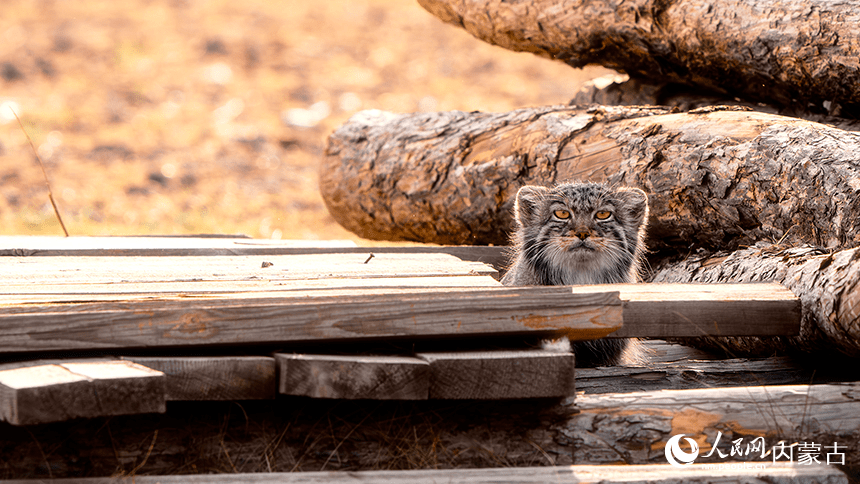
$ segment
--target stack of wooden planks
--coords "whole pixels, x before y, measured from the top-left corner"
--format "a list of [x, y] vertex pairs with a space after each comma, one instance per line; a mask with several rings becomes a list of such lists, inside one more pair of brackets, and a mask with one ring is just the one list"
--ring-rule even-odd
[[[357, 247], [348, 242], [307, 243], [228, 238], [102, 238], [0, 237], [0, 418], [13, 425], [31, 425], [85, 417], [164, 412], [168, 401], [263, 400], [285, 395], [332, 399], [426, 400], [431, 399], [511, 399], [573, 396], [577, 389], [592, 393], [736, 385], [740, 375], [751, 375], [749, 360], [694, 367], [658, 358], [645, 368], [575, 369], [574, 354], [538, 349], [536, 341], [563, 335], [575, 340], [609, 337], [679, 338], [708, 335], [760, 336], [797, 334], [801, 315], [799, 299], [777, 284], [700, 285], [650, 284], [562, 287], [503, 287], [498, 281], [504, 258], [503, 249], [494, 247]], [[808, 375], [787, 363], [783, 366], [759, 364], [766, 383], [795, 383]], [[609, 415], [613, 400], [579, 397], [579, 401]], [[672, 346], [652, 342], [656, 353]]]
[[[400, 248], [360, 248], [330, 241], [324, 245], [217, 238], [11, 238], [0, 239], [2, 268], [0, 296], [0, 354], [11, 361], [0, 372], [0, 418], [17, 425], [95, 416], [164, 411], [165, 400], [273, 399], [276, 394], [353, 399], [490, 399], [564, 396], [574, 394], [574, 355], [524, 347], [499, 350], [427, 351], [396, 355], [367, 353], [371, 342], [434, 338], [546, 337], [564, 335], [575, 341], [610, 335], [662, 337], [789, 334], [797, 330], [799, 303], [788, 291], [771, 285], [690, 286], [686, 285], [629, 285], [570, 287], [502, 287], [495, 268], [478, 260], [488, 255], [487, 249], [427, 248], [417, 251]], [[347, 354], [306, 354], [303, 343], [352, 342]], [[41, 361], [69, 351], [100, 358]], [[445, 252], [458, 251], [465, 261]], [[71, 405], [52, 405], [57, 401], [75, 402]], [[236, 357], [237, 348], [250, 354]], [[203, 351], [205, 356], [182, 355]]]

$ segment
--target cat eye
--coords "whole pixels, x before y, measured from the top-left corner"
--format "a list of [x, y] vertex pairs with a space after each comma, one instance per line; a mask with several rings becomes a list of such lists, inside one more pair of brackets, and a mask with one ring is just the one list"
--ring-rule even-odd
[[570, 218], [571, 214], [568, 210], [559, 209], [554, 211], [554, 214], [557, 218], [562, 219], [566, 219]]
[[595, 218], [598, 220], [606, 220], [610, 218], [612, 214], [611, 212], [607, 211], [599, 211], [595, 213]]

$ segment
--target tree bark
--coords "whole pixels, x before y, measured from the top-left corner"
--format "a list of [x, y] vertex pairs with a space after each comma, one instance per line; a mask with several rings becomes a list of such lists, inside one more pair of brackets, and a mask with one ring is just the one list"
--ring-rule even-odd
[[444, 21], [463, 28], [481, 40], [512, 50], [528, 52], [562, 61], [574, 67], [597, 64], [625, 72], [631, 76], [658, 82], [672, 82], [698, 86], [748, 100], [757, 101], [856, 118], [860, 111], [860, 34], [856, 27], [860, 19], [860, 7], [851, 2], [750, 0], [709, 1], [699, 0], [656, 0], [567, 2], [563, 0], [536, 0], [512, 2], [503, 0], [418, 0], [423, 7]]
[[811, 247], [784, 248], [760, 242], [756, 246], [730, 253], [721, 253], [700, 257], [692, 257], [676, 263], [666, 262], [656, 268], [651, 282], [699, 282], [704, 283], [776, 281], [790, 289], [800, 298], [803, 310], [800, 335], [793, 337], [750, 337], [702, 338], [695, 340], [684, 340], [685, 344], [747, 356], [799, 351], [834, 356], [836, 351], [852, 357], [860, 357], [860, 248], [830, 253]]
[[330, 136], [320, 173], [320, 190], [332, 216], [346, 228], [365, 238], [452, 244], [506, 244], [513, 226], [511, 212], [516, 191], [524, 184], [546, 185], [571, 179], [590, 180], [639, 187], [650, 195], [649, 247], [653, 250], [671, 248], [687, 250], [692, 246], [731, 250], [763, 240], [805, 243], [834, 248], [846, 248], [860, 243], [860, 182], [860, 135], [812, 122], [763, 113], [710, 108], [675, 114], [659, 108], [627, 107], [594, 107], [589, 109], [555, 106], [519, 110], [501, 114], [451, 112], [398, 115], [370, 110], [356, 115]]
[[748, 102], [710, 91], [704, 91], [694, 87], [670, 83], [656, 83], [640, 79], [629, 79], [618, 74], [610, 76], [604, 76], [586, 82], [569, 104], [586, 107], [593, 105], [636, 106], [646, 105], [667, 107], [673, 110], [688, 111], [713, 106], [744, 106], [756, 111], [794, 117], [826, 124], [848, 131], [860, 131], [860, 119], [850, 119], [791, 108], [773, 106], [762, 103]]

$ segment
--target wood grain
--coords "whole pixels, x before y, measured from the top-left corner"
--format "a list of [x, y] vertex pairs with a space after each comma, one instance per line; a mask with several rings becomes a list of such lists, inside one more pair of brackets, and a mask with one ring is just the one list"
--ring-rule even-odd
[[[573, 447], [577, 461], [598, 464], [628, 463], [666, 461], [663, 452], [668, 439], [673, 435], [684, 434], [697, 442], [702, 455], [695, 462], [723, 462], [716, 453], [705, 459], [715, 442], [718, 430], [723, 434], [718, 447], [723, 454], [728, 454], [729, 441], [746, 435], [745, 443], [758, 436], [765, 438], [768, 448], [783, 440], [790, 442], [838, 442], [845, 451], [846, 463], [856, 461], [860, 431], [860, 413], [858, 409], [860, 383], [816, 385], [752, 386], [743, 387], [578, 395], [575, 402], [570, 402], [569, 410], [578, 410], [558, 429]], [[771, 463], [771, 457], [766, 455], [764, 462]]]
[[482, 263], [463, 261], [451, 255], [439, 253], [414, 254], [404, 253], [379, 254], [368, 260], [372, 250], [366, 250], [360, 253], [335, 253], [303, 255], [160, 257], [94, 256], [88, 257], [61, 256], [51, 257], [10, 257], [0, 259], [0, 282], [15, 284], [33, 284], [70, 283], [89, 284], [127, 282], [181, 282], [192, 283], [196, 281], [290, 281], [319, 279], [439, 276], [498, 275], [496, 270]]
[[0, 256], [161, 256], [198, 256], [259, 255], [312, 255], [332, 253], [355, 254], [449, 254], [465, 261], [482, 262], [498, 269], [503, 268], [506, 263], [505, 246], [486, 246], [450, 245], [438, 246], [418, 244], [407, 246], [358, 247], [354, 242], [346, 240], [272, 240], [237, 237], [66, 237], [40, 236], [0, 236]]
[[278, 353], [274, 355], [279, 368], [278, 389], [280, 394], [320, 398], [391, 400], [427, 400], [430, 379], [428, 363], [420, 359], [400, 356], [364, 356], [289, 354]]
[[500, 283], [492, 276], [474, 276], [416, 277], [343, 278], [276, 281], [194, 281], [180, 282], [104, 283], [82, 284], [77, 283], [39, 284], [8, 284], [0, 288], [0, 301], [6, 304], [37, 303], [67, 301], [114, 301], [119, 294], [124, 298], [180, 297], [215, 295], [246, 294], [250, 299], [254, 293], [320, 295], [339, 293], [347, 293], [352, 290], [367, 292], [377, 289], [397, 290], [402, 289], [437, 288], [470, 288], [501, 287]]
[[624, 311], [624, 327], [610, 337], [695, 337], [704, 335], [719, 336], [784, 336], [797, 335], [800, 329], [801, 311], [801, 301], [788, 289], [777, 283], [728, 284], [684, 284], [651, 283], [647, 284], [623, 284], [579, 286], [573, 288], [573, 293], [585, 293], [596, 290], [620, 290]]
[[784, 338], [737, 338], [703, 339], [692, 342], [702, 347], [722, 351], [738, 356], [763, 356], [790, 351], [812, 353], [816, 359], [844, 355], [856, 358], [860, 357], [860, 249], [855, 248], [835, 252], [808, 245], [789, 247], [765, 243], [733, 252], [705, 253], [672, 263], [661, 264], [655, 268], [654, 280], [664, 283], [697, 283], [715, 286], [721, 283], [737, 281], [749, 282], [772, 281], [780, 283], [800, 297], [803, 315], [799, 336]]
[[173, 357], [133, 356], [124, 359], [165, 374], [165, 383], [166, 401], [201, 401], [274, 399], [276, 392], [277, 382], [274, 358], [265, 356], [177, 356]]
[[144, 413], [163, 413], [165, 409], [165, 379], [163, 373], [126, 361], [93, 361], [38, 365], [0, 370], [0, 418], [14, 425], [27, 425], [54, 422], [77, 418]]
[[319, 250], [332, 251], [343, 248], [354, 248], [357, 244], [348, 240], [266, 240], [227, 236], [195, 237], [172, 236], [168, 237], [91, 237], [83, 236], [63, 237], [41, 236], [0, 236], [0, 256], [178, 256], [201, 255], [259, 255], [283, 253], [301, 254]]
[[574, 380], [574, 354], [562, 353], [536, 349], [528, 350], [418, 353], [416, 356], [430, 364], [430, 399], [506, 399], [559, 397], [572, 395], [575, 389]]
[[328, 148], [320, 169], [320, 189], [329, 210], [344, 227], [368, 239], [406, 240], [448, 244], [507, 244], [513, 227], [512, 206], [518, 189], [524, 185], [547, 185], [571, 179], [639, 187], [649, 195], [650, 215], [647, 246], [653, 250], [670, 249], [686, 252], [692, 247], [734, 249], [764, 240], [781, 240], [794, 245], [805, 242], [828, 247], [850, 248], [860, 243], [860, 202], [854, 194], [860, 168], [855, 162], [860, 136], [825, 125], [784, 116], [724, 108], [690, 113], [672, 113], [660, 108], [543, 106], [504, 113], [456, 112], [402, 114], [367, 112], [357, 114], [329, 137]]
[[81, 301], [65, 302], [58, 296], [54, 302], [19, 304], [0, 304], [0, 352], [15, 352], [82, 349], [150, 348], [195, 345], [203, 346], [253, 343], [270, 345], [294, 341], [394, 338], [435, 336], [458, 337], [469, 335], [541, 335], [566, 334], [574, 340], [600, 337], [620, 328], [622, 315], [617, 291], [573, 295], [567, 287], [532, 287], [520, 288], [494, 287], [479, 289], [444, 288], [388, 289], [334, 291], [325, 295], [315, 292], [272, 293], [268, 292], [182, 297], [125, 298], [120, 295], [109, 301]]

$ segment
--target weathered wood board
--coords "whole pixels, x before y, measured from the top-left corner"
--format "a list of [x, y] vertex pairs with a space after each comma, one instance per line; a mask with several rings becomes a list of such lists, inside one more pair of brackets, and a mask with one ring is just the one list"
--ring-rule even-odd
[[430, 368], [427, 362], [417, 358], [398, 356], [355, 356], [333, 355], [276, 354], [275, 358], [279, 369], [278, 389], [281, 394], [319, 398], [392, 400], [424, 400], [428, 398]]
[[126, 361], [83, 361], [0, 369], [0, 418], [14, 425], [28, 425], [61, 421], [76, 418], [159, 412], [165, 412], [165, 379], [163, 373]]
[[574, 354], [535, 349], [531, 350], [455, 352], [418, 353], [417, 357], [429, 363], [430, 367], [429, 395], [431, 399], [501, 399], [558, 397], [571, 395], [575, 392], [574, 377]]
[[240, 237], [83, 237], [79, 236], [65, 237], [37, 236], [0, 236], [0, 256], [197, 256], [326, 254], [335, 252], [347, 254], [449, 254], [466, 261], [482, 262], [501, 269], [507, 263], [506, 246], [433, 245], [413, 244], [404, 246], [398, 245], [371, 247], [358, 247], [354, 242], [347, 240], [271, 240]]
[[334, 253], [314, 255], [216, 256], [181, 257], [177, 256], [155, 257], [102, 256], [82, 257], [65, 256], [49, 257], [9, 257], [0, 259], [0, 280], [5, 284], [88, 284], [130, 282], [177, 282], [192, 283], [198, 281], [300, 281], [317, 279], [407, 277], [434, 276], [497, 275], [497, 271], [491, 267], [481, 263], [463, 261], [447, 254], [382, 254], [370, 256], [374, 251], [367, 250], [361, 253]]
[[271, 399], [275, 397], [277, 384], [275, 363], [273, 357], [263, 356], [178, 356], [174, 357], [152, 356], [131, 356], [124, 359], [163, 373], [165, 377], [166, 401], [187, 401], [248, 400]]
[[572, 353], [561, 353], [535, 349], [531, 350], [507, 350], [417, 353], [414, 357], [399, 356], [316, 355], [306, 354], [275, 354], [279, 370], [279, 392], [283, 394], [324, 398], [391, 400], [460, 399], [507, 399], [561, 397], [574, 394], [574, 358]]
[[265, 292], [189, 296], [179, 295], [141, 298], [117, 296], [105, 301], [65, 301], [57, 295], [39, 303], [9, 304], [9, 298], [0, 298], [0, 353], [64, 350], [104, 351], [108, 349], [241, 344], [275, 345], [286, 342], [321, 340], [349, 340], [437, 336], [458, 337], [469, 335], [536, 335], [567, 334], [576, 340], [603, 337], [621, 326], [621, 304], [616, 291], [573, 295], [568, 287], [536, 287], [522, 287], [378, 289], [368, 290]]
[[776, 283], [730, 284], [650, 284], [623, 284], [576, 286], [572, 289], [574, 293], [585, 293], [596, 290], [620, 290], [624, 311], [624, 327], [610, 337], [694, 337], [703, 335], [746, 336], [779, 335], [797, 335], [800, 329], [801, 301], [788, 289]]
[[[664, 484], [758, 483], [775, 482], [782, 484], [849, 484], [846, 475], [835, 466], [815, 466], [776, 463], [761, 469], [746, 468], [742, 466], [716, 466], [694, 465], [677, 468], [667, 465], [632, 465], [600, 466], [578, 465], [573, 466], [428, 470], [340, 472], [311, 472], [162, 476], [131, 476], [124, 478], [59, 479], [52, 482], [59, 484], [110, 484], [126, 482], [141, 484], [353, 484], [369, 483], [390, 484], [531, 484], [564, 483], [592, 484], [605, 483]], [[36, 481], [10, 480], [7, 484], [30, 484]]]
[[318, 250], [331, 251], [344, 248], [356, 248], [356, 243], [348, 240], [277, 240], [253, 239], [241, 236], [206, 236], [98, 237], [77, 236], [69, 237], [35, 236], [0, 236], [0, 256], [52, 256], [65, 255], [88, 256], [146, 256], [227, 255], [260, 255], [270, 253], [304, 253]]

